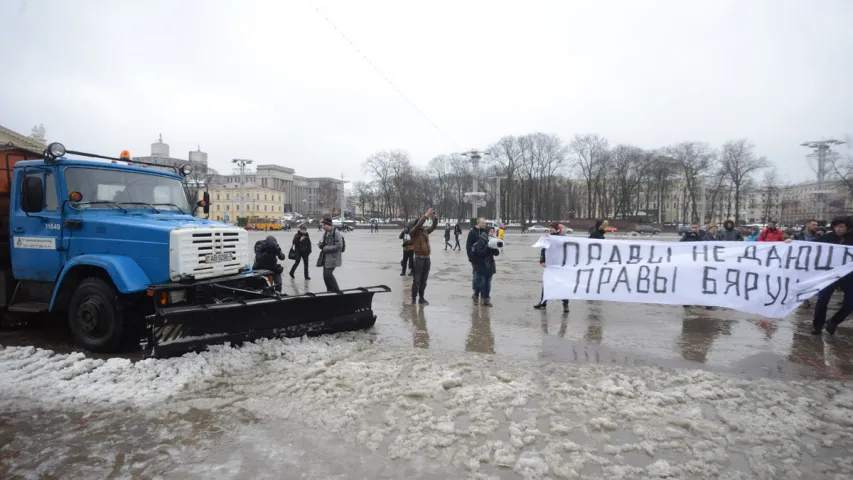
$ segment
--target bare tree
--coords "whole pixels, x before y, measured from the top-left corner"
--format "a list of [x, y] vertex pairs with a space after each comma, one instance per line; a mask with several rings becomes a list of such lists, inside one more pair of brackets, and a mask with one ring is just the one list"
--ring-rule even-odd
[[758, 170], [768, 167], [769, 165], [764, 157], [756, 157], [753, 152], [755, 146], [746, 139], [740, 139], [727, 142], [722, 147], [720, 162], [721, 167], [730, 180], [733, 189], [734, 199], [734, 208], [735, 218], [738, 222], [740, 218], [741, 191], [752, 174]]
[[392, 198], [394, 194], [394, 163], [401, 157], [408, 159], [408, 155], [405, 151], [399, 150], [388, 150], [375, 153], [366, 159], [363, 165], [363, 170], [375, 177], [381, 190], [384, 203], [383, 216], [389, 219], [392, 215], [391, 209], [393, 205]]
[[[690, 201], [692, 218], [697, 220], [699, 216], [697, 208], [697, 187], [700, 187], [699, 183], [704, 181], [702, 177], [713, 167], [715, 160], [715, 153], [709, 144], [703, 142], [687, 141], [672, 146], [667, 149], [668, 154], [675, 159], [680, 166], [685, 182], [685, 192]], [[686, 212], [687, 203], [684, 206]]]
[[216, 170], [203, 164], [193, 165], [193, 172], [183, 178], [184, 191], [190, 208], [195, 208], [199, 199], [200, 193], [205, 190], [210, 182], [211, 177], [218, 174]]
[[599, 191], [606, 158], [606, 151], [608, 147], [608, 141], [604, 138], [597, 134], [587, 134], [583, 135], [575, 135], [569, 147], [574, 156], [575, 162], [586, 182], [587, 192], [587, 217], [599, 217], [599, 208], [593, 201], [595, 194]]
[[765, 173], [761, 190], [763, 211], [762, 212], [762, 221], [766, 222], [771, 218], [771, 214], [774, 206], [780, 197], [778, 172], [775, 166], [768, 169]]

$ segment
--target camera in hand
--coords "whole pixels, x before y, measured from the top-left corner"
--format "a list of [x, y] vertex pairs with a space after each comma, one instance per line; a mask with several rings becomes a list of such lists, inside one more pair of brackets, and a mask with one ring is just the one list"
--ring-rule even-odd
[[489, 248], [496, 249], [502, 249], [504, 245], [504, 241], [496, 237], [490, 237], [489, 240]]

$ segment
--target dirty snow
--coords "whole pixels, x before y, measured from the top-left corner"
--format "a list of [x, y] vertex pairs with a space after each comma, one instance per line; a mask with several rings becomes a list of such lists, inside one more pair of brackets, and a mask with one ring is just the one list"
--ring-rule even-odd
[[[226, 428], [205, 435], [228, 437], [229, 455], [203, 456], [204, 471], [193, 473], [181, 466], [185, 476], [228, 477], [238, 475], [264, 476], [252, 459], [264, 445], [251, 445], [278, 424], [297, 425], [305, 439], [328, 434], [353, 451], [352, 458], [368, 457], [408, 465], [421, 465], [420, 473], [438, 469], [459, 478], [510, 478], [589, 478], [846, 478], [853, 478], [853, 464], [848, 458], [853, 442], [853, 390], [844, 383], [819, 381], [787, 382], [741, 379], [703, 371], [509, 361], [500, 357], [396, 348], [375, 343], [369, 332], [319, 338], [267, 340], [237, 349], [224, 346], [199, 354], [164, 360], [89, 359], [80, 354], [60, 354], [29, 347], [0, 349], [0, 431], [20, 420], [15, 413], [38, 408], [48, 416], [61, 412], [107, 412], [100, 418], [108, 431], [129, 414], [188, 417], [201, 413], [224, 422], [246, 414], [262, 427], [238, 437]], [[12, 439], [0, 448], [0, 464], [18, 475], [44, 460], [37, 475], [48, 475], [71, 467], [27, 447], [27, 436], [11, 434]], [[162, 468], [165, 473], [188, 461], [190, 454], [177, 452]], [[195, 427], [178, 428], [179, 422], [169, 421], [170, 435], [194, 437]], [[88, 470], [74, 462], [79, 474], [104, 477], [116, 467]], [[385, 472], [393, 478], [417, 478], [410, 468]], [[276, 461], [270, 461], [268, 474], [276, 472]]]

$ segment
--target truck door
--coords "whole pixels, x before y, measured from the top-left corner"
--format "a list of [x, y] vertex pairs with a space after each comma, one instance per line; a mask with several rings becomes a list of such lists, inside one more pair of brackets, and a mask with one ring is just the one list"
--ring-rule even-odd
[[[13, 275], [19, 280], [55, 281], [60, 270], [61, 264], [60, 246], [61, 226], [58, 197], [58, 188], [55, 175], [47, 169], [29, 169], [16, 171], [15, 180], [18, 193], [12, 201], [13, 205], [10, 227]], [[43, 211], [27, 213], [23, 210], [20, 193], [26, 177], [33, 177], [41, 179], [43, 187]]]

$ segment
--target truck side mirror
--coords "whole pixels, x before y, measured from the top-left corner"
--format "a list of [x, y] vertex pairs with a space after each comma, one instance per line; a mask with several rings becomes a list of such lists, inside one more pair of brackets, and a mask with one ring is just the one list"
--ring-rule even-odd
[[203, 194], [203, 198], [202, 200], [198, 202], [198, 206], [202, 207], [203, 213], [208, 214], [209, 214], [210, 204], [210, 196], [208, 192], [204, 192]]
[[24, 212], [29, 213], [33, 213], [42, 211], [44, 202], [44, 188], [41, 177], [33, 176], [28, 176], [24, 178], [23, 186], [21, 192], [21, 207]]

